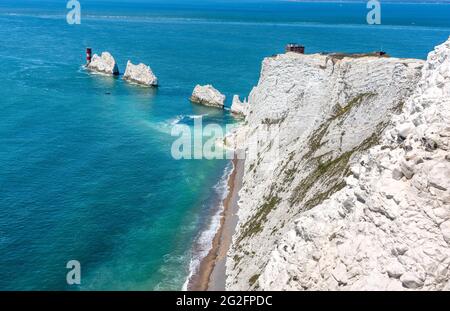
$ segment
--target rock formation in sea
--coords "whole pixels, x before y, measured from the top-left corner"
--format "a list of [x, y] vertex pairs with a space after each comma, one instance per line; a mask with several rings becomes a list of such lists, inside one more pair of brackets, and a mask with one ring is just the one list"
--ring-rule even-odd
[[87, 66], [88, 69], [93, 71], [96, 72], [111, 75], [119, 75], [119, 70], [115, 60], [113, 56], [108, 52], [103, 52], [100, 56], [96, 54], [93, 55], [92, 59], [88, 65]]
[[191, 98], [190, 97], [191, 102], [208, 106], [215, 107], [222, 109], [224, 108], [224, 104], [226, 97], [211, 85], [204, 85], [206, 86], [197, 85], [194, 89]]
[[247, 113], [248, 104], [246, 100], [245, 99], [242, 103], [238, 95], [234, 95], [231, 108], [230, 107], [230, 112], [235, 115], [238, 116], [245, 116]]
[[145, 86], [158, 86], [158, 80], [149, 66], [141, 63], [135, 66], [131, 61], [128, 61], [125, 73], [123, 79], [127, 81]]
[[[286, 54], [264, 59], [260, 81], [250, 94], [246, 122], [229, 140], [248, 152], [239, 203], [239, 220], [227, 258], [227, 290], [450, 290], [450, 39], [429, 54], [427, 61], [372, 56], [356, 57], [348, 56]], [[263, 138], [268, 128], [275, 129], [275, 134]]]

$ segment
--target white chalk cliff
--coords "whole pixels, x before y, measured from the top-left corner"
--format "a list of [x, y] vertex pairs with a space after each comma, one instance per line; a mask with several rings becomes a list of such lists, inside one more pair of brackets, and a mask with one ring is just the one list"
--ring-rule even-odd
[[125, 73], [123, 79], [127, 81], [145, 86], [158, 86], [158, 80], [149, 66], [141, 63], [135, 66], [131, 61], [128, 61]]
[[[239, 220], [228, 255], [226, 286], [228, 290], [450, 290], [450, 39], [430, 53], [427, 61], [379, 57], [335, 57], [324, 55], [304, 55], [290, 53], [264, 59], [259, 83], [250, 94], [247, 121], [230, 141], [239, 141], [247, 156], [238, 212]], [[275, 129], [274, 133], [264, 138], [265, 129]]]
[[196, 85], [191, 96], [190, 100], [195, 103], [200, 104], [207, 106], [216, 107], [222, 109], [224, 108], [224, 104], [226, 97], [211, 85], [207, 85], [203, 86], [199, 85]]
[[100, 56], [96, 54], [94, 54], [91, 61], [87, 66], [88, 69], [93, 71], [96, 72], [111, 75], [117, 75], [119, 74], [119, 70], [115, 60], [113, 56], [108, 52], [103, 52]]

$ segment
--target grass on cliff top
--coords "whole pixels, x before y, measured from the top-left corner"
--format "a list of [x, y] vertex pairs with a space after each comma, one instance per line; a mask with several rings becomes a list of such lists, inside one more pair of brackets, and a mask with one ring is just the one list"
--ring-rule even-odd
[[387, 54], [385, 54], [381, 55], [376, 52], [370, 52], [368, 53], [322, 53], [320, 54], [325, 55], [331, 58], [341, 60], [345, 58], [356, 58], [371, 57], [388, 58], [391, 56]]

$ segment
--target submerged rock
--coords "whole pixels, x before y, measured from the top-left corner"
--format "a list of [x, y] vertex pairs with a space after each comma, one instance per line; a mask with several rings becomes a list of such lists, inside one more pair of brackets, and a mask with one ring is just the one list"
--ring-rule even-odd
[[230, 108], [231, 113], [237, 116], [243, 116], [245, 117], [247, 113], [247, 104], [248, 106], [247, 100], [244, 100], [244, 102], [241, 102], [239, 97], [238, 95], [234, 95], [232, 103], [231, 110]]
[[222, 94], [216, 89], [211, 85], [204, 85], [206, 86], [197, 85], [194, 89], [193, 93], [190, 99], [192, 102], [208, 106], [215, 107], [223, 109], [226, 96]]
[[116, 62], [113, 56], [108, 52], [103, 52], [100, 56], [96, 54], [94, 54], [91, 61], [87, 66], [89, 70], [105, 74], [112, 75], [119, 75], [119, 70]]
[[128, 61], [125, 73], [123, 79], [131, 82], [146, 86], [158, 86], [158, 79], [154, 74], [150, 67], [142, 63], [135, 65], [129, 61]]

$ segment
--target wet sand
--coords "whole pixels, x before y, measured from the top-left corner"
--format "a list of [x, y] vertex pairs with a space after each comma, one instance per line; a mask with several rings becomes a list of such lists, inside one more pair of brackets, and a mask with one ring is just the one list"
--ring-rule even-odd
[[244, 169], [244, 160], [233, 159], [233, 170], [228, 180], [228, 194], [223, 203], [223, 210], [219, 228], [213, 240], [211, 249], [206, 257], [201, 262], [198, 273], [192, 276], [188, 285], [188, 290], [193, 291], [216, 291], [225, 290], [225, 266], [227, 253], [232, 241], [232, 239], [238, 219], [237, 215], [239, 195], [238, 194], [241, 188]]

